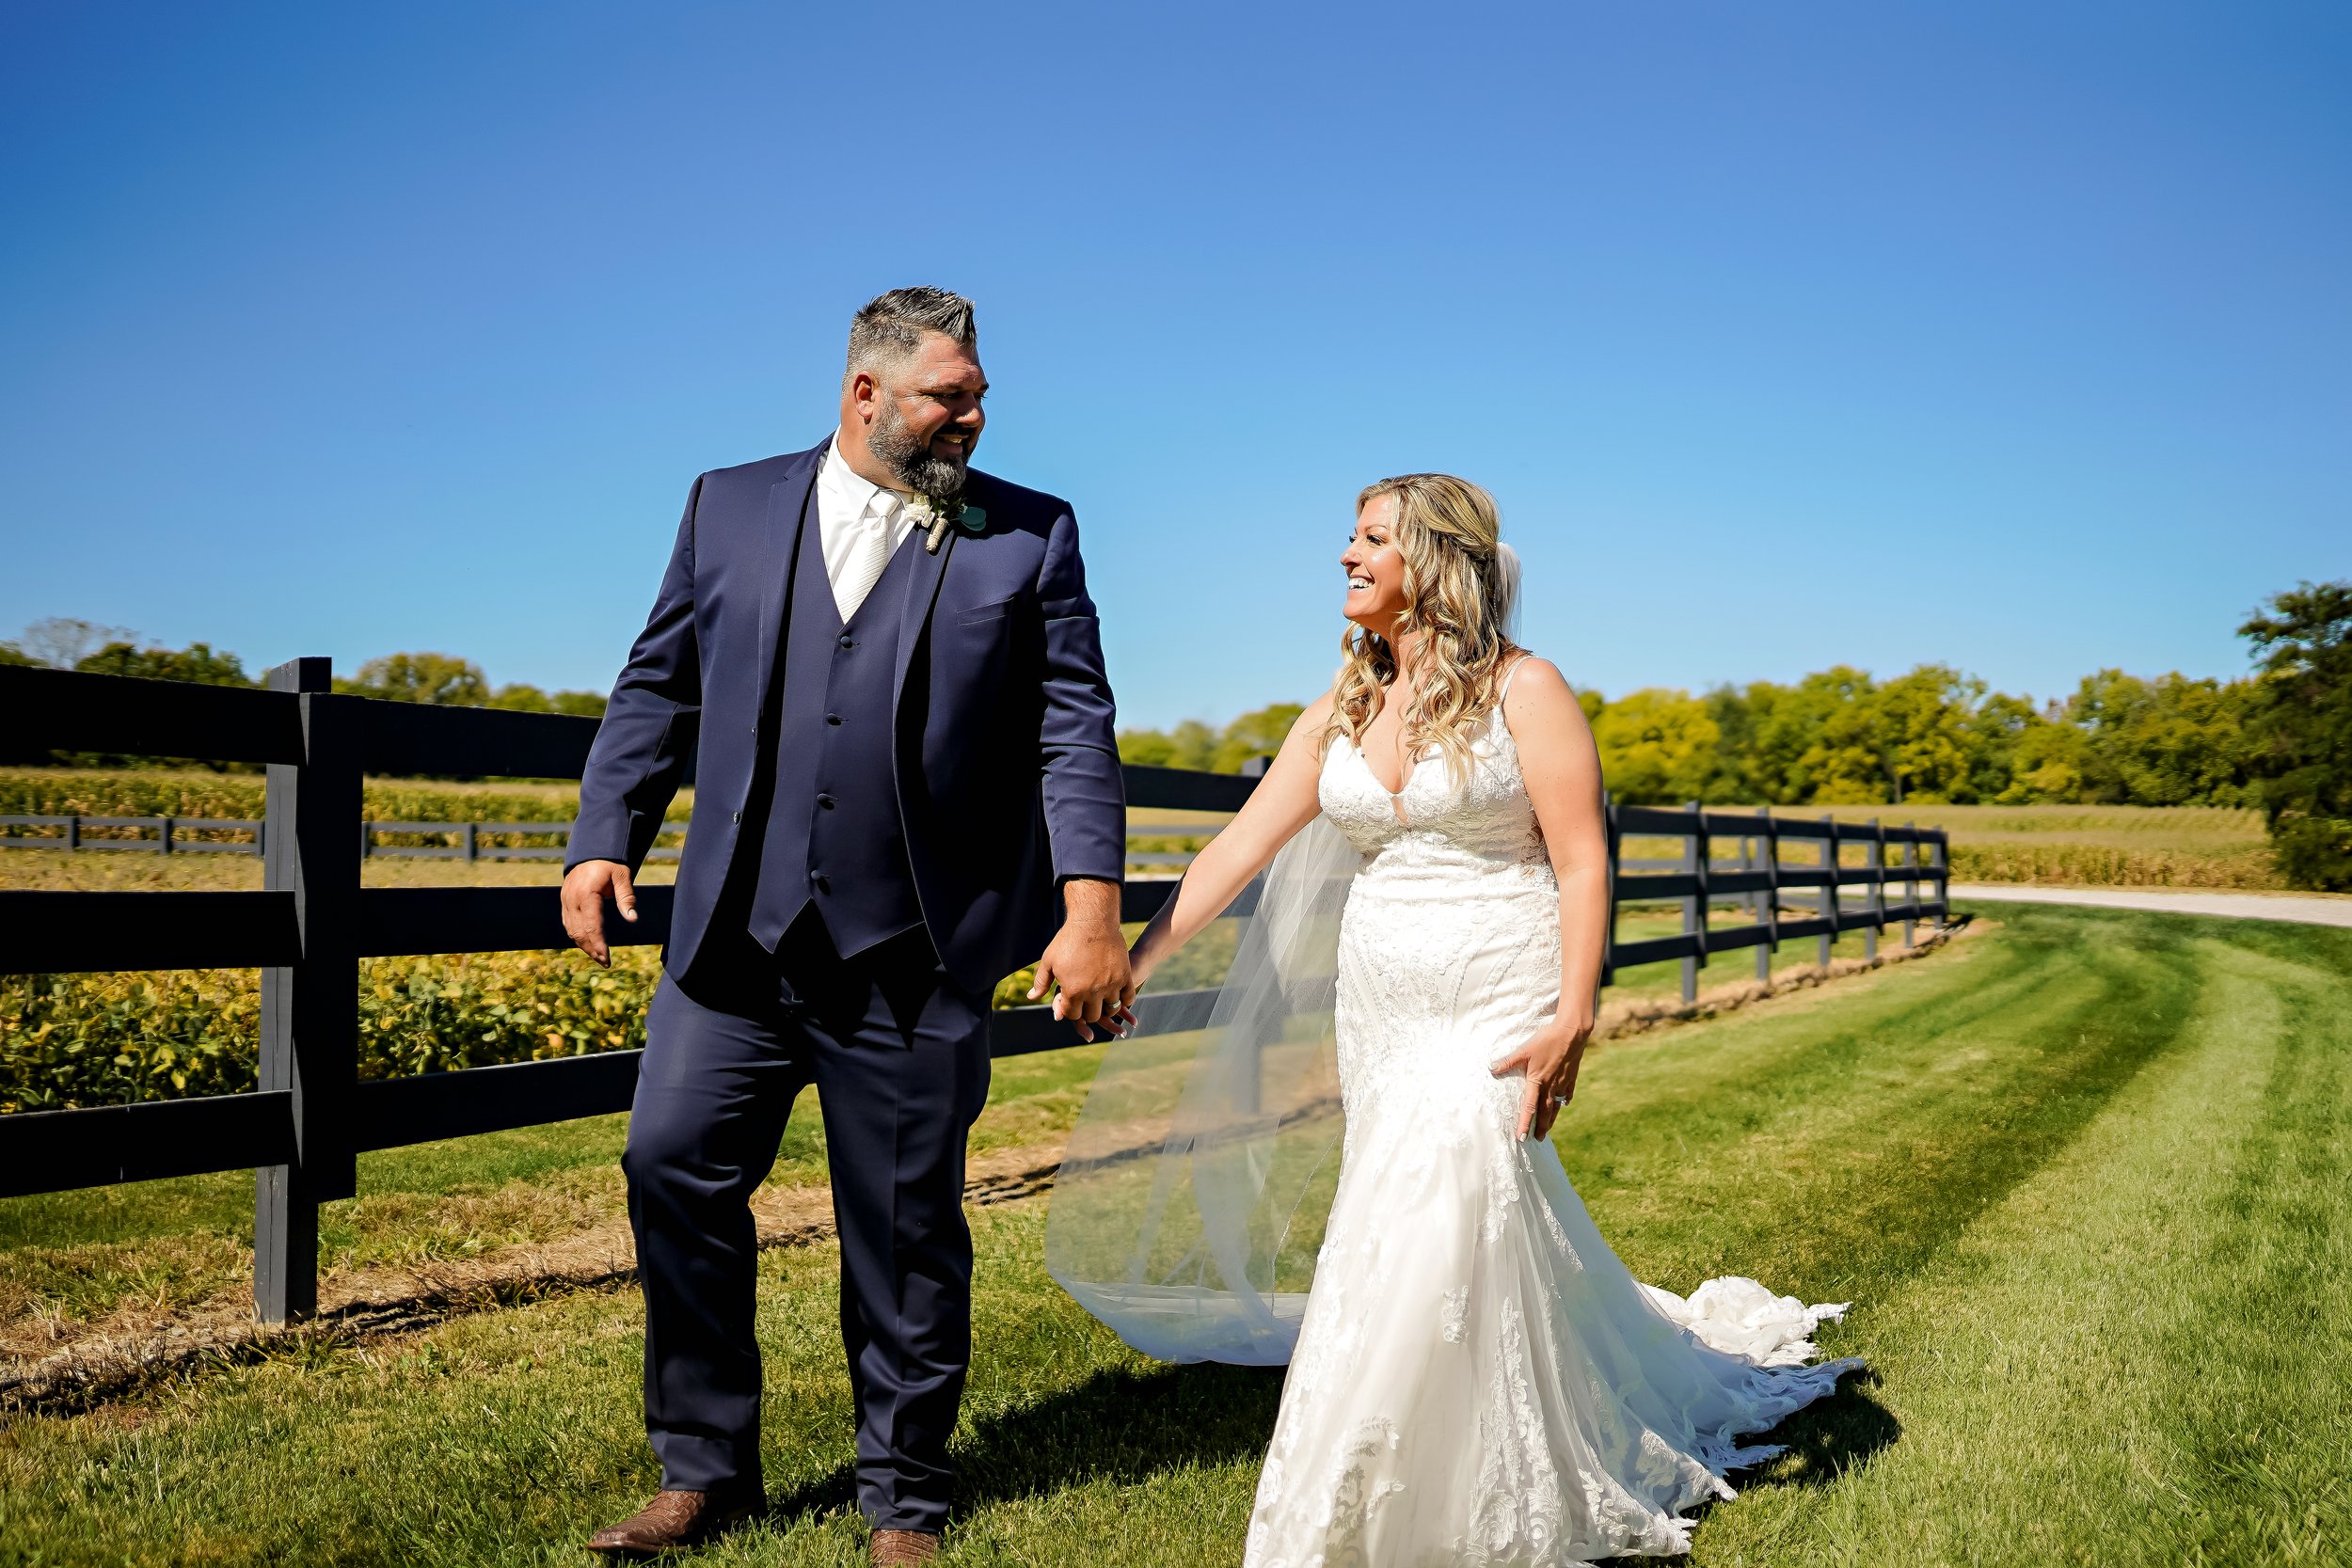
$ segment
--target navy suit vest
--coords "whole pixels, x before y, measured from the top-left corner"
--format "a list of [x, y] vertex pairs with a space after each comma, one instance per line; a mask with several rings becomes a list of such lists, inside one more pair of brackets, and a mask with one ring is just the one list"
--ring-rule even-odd
[[893, 692], [900, 615], [923, 534], [910, 531], [847, 626], [842, 622], [823, 562], [813, 494], [800, 531], [779, 659], [769, 759], [774, 784], [751, 899], [749, 932], [772, 952], [788, 927], [813, 902], [838, 953], [850, 956], [923, 924], [905, 843], [896, 784]]

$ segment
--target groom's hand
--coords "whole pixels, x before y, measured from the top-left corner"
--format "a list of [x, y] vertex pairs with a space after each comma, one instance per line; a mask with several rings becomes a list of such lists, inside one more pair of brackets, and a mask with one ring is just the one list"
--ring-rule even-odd
[[1099, 1025], [1105, 1033], [1117, 1033], [1111, 1016], [1133, 1004], [1136, 994], [1127, 951], [1119, 924], [1120, 888], [1112, 882], [1074, 878], [1064, 883], [1065, 921], [1039, 962], [1029, 999], [1041, 999], [1051, 986], [1060, 988], [1054, 1000], [1055, 1017], [1071, 1022], [1083, 1040], [1091, 1041]]
[[610, 952], [603, 931], [603, 904], [610, 895], [624, 919], [633, 924], [638, 918], [631, 877], [628, 867], [621, 863], [591, 859], [577, 865], [565, 876], [562, 891], [562, 907], [565, 931], [577, 946], [600, 966], [610, 967]]

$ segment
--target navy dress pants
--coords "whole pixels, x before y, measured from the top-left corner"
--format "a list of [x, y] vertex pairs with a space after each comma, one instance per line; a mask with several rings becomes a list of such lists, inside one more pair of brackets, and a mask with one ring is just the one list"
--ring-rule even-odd
[[665, 973], [647, 1016], [647, 1040], [623, 1162], [646, 1307], [645, 1403], [648, 1431], [668, 1489], [760, 1488], [761, 1357], [755, 1335], [755, 1240], [748, 1198], [771, 1168], [794, 1098], [812, 1083], [819, 1093], [841, 1254], [840, 1321], [854, 1398], [859, 1506], [874, 1528], [939, 1531], [946, 1521], [951, 1479], [946, 1451], [969, 1363], [972, 1245], [961, 1205], [967, 1131], [982, 1107], [989, 1081], [986, 999], [969, 996], [946, 975], [920, 929], [844, 959], [810, 911], [770, 956], [748, 939], [701, 955], [683, 986]]

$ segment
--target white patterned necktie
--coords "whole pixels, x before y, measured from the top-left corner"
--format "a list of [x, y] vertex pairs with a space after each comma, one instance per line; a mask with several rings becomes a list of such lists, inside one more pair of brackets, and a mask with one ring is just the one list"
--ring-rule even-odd
[[899, 509], [898, 499], [887, 492], [879, 493], [854, 522], [854, 543], [833, 587], [840, 620], [845, 624], [851, 620], [888, 563]]

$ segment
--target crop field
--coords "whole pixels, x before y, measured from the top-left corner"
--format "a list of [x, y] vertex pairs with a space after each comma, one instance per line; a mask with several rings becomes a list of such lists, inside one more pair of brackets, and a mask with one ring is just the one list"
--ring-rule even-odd
[[[1777, 1434], [1792, 1448], [1703, 1518], [1693, 1564], [2280, 1564], [2344, 1561], [2352, 1519], [2352, 1341], [2338, 1331], [2352, 1259], [2352, 932], [2100, 911], [2002, 908], [1998, 926], [1916, 961], [1597, 1049], [1555, 1139], [1599, 1226], [1642, 1276], [1680, 1291], [1711, 1275], [1745, 1272], [1808, 1299], [1856, 1303], [1824, 1345], [1870, 1368]], [[571, 1560], [587, 1524], [629, 1511], [656, 1481], [636, 1416], [643, 1312], [627, 1281], [612, 1117], [363, 1157], [359, 1197], [329, 1208], [323, 1244], [328, 1302], [368, 1306], [256, 1349], [165, 1357], [143, 1375], [71, 1388], [0, 1416], [0, 1561], [59, 1563], [279, 1560], [464, 1565]], [[1234, 1563], [1280, 1374], [1144, 1361], [1060, 1296], [1039, 1264], [1050, 1168], [1100, 1048], [1001, 1062], [976, 1143], [977, 1362], [956, 1446], [963, 1474], [949, 1563]], [[192, 1344], [239, 1307], [250, 1184], [225, 1176], [0, 1203], [0, 1333], [17, 1364], [100, 1340]], [[821, 1133], [805, 1102], [760, 1201], [769, 1512], [699, 1561], [852, 1564], [864, 1540], [850, 1497], [850, 1398], [834, 1329], [836, 1257], [823, 1218]]]
[[[2202, 807], [2084, 806], [1954, 806], [1908, 804], [1780, 810], [1780, 814], [1943, 827], [1954, 835], [1954, 869], [1963, 880], [2081, 885], [2137, 885], [2256, 889], [2280, 887], [2259, 812]], [[219, 774], [202, 770], [0, 768], [0, 815], [179, 816], [249, 818], [260, 815], [263, 782], [258, 774]], [[363, 812], [378, 820], [568, 820], [577, 801], [577, 786], [557, 784], [502, 783], [454, 784], [375, 779], [368, 783]], [[1168, 837], [1136, 841], [1139, 850], [1164, 852], [1196, 849], [1221, 819], [1213, 814], [1152, 811], [1137, 816], [1170, 828]], [[680, 795], [672, 820], [682, 822], [691, 804], [690, 792]], [[7, 856], [0, 856], [0, 878], [10, 878]]]
[[2268, 841], [2260, 812], [2227, 808], [2056, 805], [2029, 806], [1908, 806], [1899, 807], [1842, 807], [1812, 815], [1834, 815], [1841, 820], [1881, 819], [1947, 829], [1952, 835], [1953, 874], [1961, 881], [2089, 886], [2279, 889], [2285, 885], [2272, 866]]
[[[177, 816], [250, 818], [261, 815], [265, 781], [260, 771], [224, 772], [202, 768], [0, 768], [0, 815], [50, 815]], [[452, 784], [426, 781], [373, 779], [366, 782], [363, 814], [384, 819], [463, 820], [469, 817], [568, 821], [577, 807], [576, 784], [501, 781]], [[680, 792], [678, 816], [691, 806], [691, 790]]]

